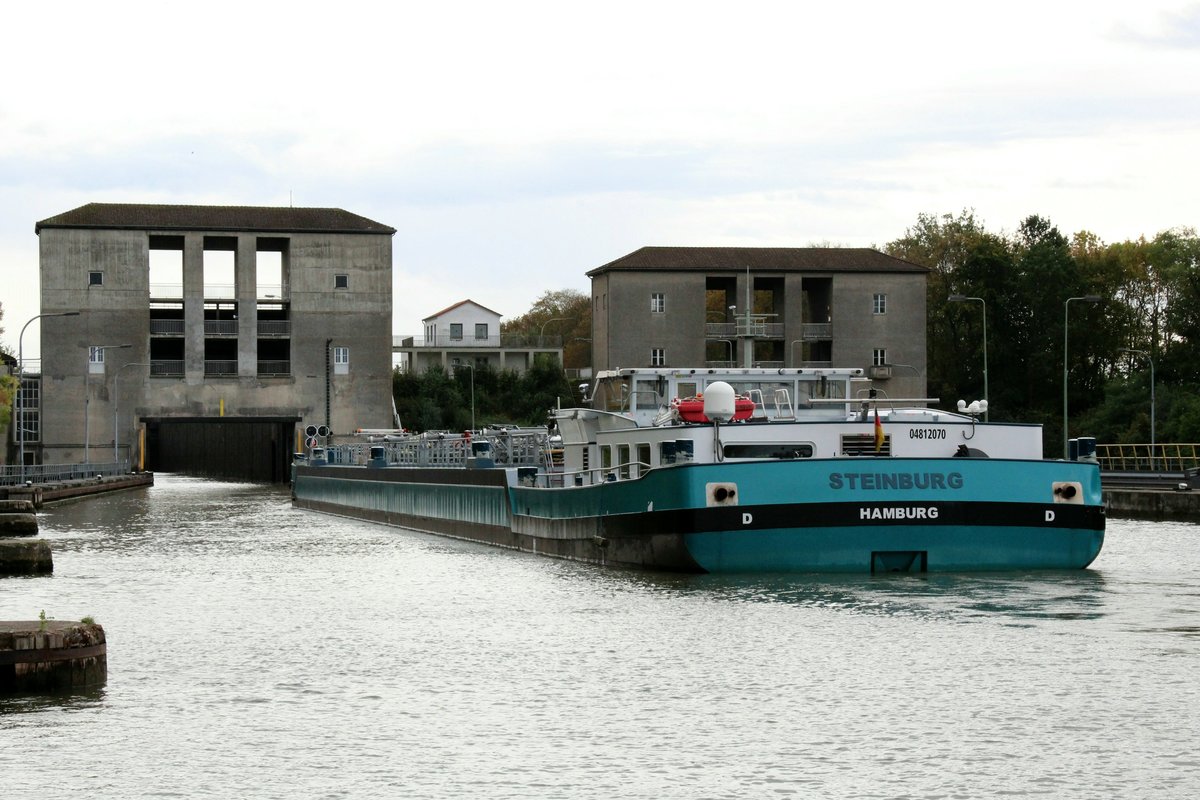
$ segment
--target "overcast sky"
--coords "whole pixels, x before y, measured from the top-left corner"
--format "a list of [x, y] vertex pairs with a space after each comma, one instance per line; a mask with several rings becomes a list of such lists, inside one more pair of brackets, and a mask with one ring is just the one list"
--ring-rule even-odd
[[[15, 353], [22, 325], [39, 311], [37, 221], [91, 202], [336, 206], [394, 227], [394, 333], [419, 334], [421, 318], [468, 297], [508, 317], [522, 314], [545, 289], [589, 289], [584, 272], [645, 245], [880, 246], [902, 235], [921, 213], [975, 212], [991, 231], [1012, 231], [1029, 213], [1046, 216], [1066, 234], [1087, 228], [1111, 243], [1200, 220], [1200, 3], [1192, 2], [915, 2], [633, 2], [259, 3], [19, 3], [6, 6], [0, 73], [0, 249], [4, 339]], [[24, 338], [26, 358], [38, 352], [36, 322]]]

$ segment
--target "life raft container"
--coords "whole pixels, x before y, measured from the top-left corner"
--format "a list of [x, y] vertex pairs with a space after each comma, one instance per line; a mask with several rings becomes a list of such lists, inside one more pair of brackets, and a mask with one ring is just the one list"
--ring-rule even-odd
[[[686, 422], [697, 423], [707, 423], [711, 421], [704, 415], [704, 407], [703, 394], [683, 399], [675, 398], [672, 403], [681, 419]], [[735, 400], [735, 411], [732, 421], [742, 421], [750, 418], [755, 410], [755, 403], [747, 397], [738, 396]]]

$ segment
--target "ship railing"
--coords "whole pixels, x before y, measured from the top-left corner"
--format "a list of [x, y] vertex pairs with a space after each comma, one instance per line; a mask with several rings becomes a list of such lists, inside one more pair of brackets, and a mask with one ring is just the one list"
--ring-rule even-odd
[[538, 466], [547, 447], [548, 435], [546, 429], [516, 429], [473, 433], [427, 432], [393, 440], [339, 444], [326, 448], [326, 458], [331, 464], [346, 465], [365, 465], [371, 462], [371, 448], [383, 447], [384, 462], [389, 466], [458, 468], [466, 466], [470, 457], [488, 457], [498, 466]]
[[594, 467], [584, 469], [564, 471], [558, 470], [540, 473], [536, 480], [536, 486], [543, 488], [557, 488], [593, 485], [621, 480], [628, 480], [642, 476], [654, 468], [652, 464], [640, 461], [630, 461], [611, 466], [598, 468]]

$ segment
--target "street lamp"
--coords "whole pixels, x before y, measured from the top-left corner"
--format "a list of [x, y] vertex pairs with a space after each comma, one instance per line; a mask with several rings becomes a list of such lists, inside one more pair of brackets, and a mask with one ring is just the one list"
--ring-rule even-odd
[[23, 337], [26, 327], [35, 320], [45, 317], [57, 317], [78, 316], [80, 311], [70, 311], [42, 314], [37, 315], [28, 320], [22, 328], [19, 337], [18, 376], [18, 384], [16, 397], [17, 403], [17, 420], [19, 439], [19, 458], [21, 483], [24, 483], [25, 473], [24, 449], [25, 433], [24, 407], [22, 394], [23, 390], [22, 384], [24, 371], [23, 352]]
[[571, 318], [551, 318], [542, 323], [539, 332], [539, 340], [544, 334], [545, 327], [551, 322], [560, 321], [566, 321]]
[[1150, 417], [1151, 431], [1150, 462], [1151, 471], [1155, 469], [1155, 464], [1156, 432], [1155, 425], [1156, 421], [1155, 416], [1155, 373], [1154, 362], [1150, 352], [1128, 348], [1121, 348], [1121, 352], [1146, 356], [1150, 365], [1150, 393], [1151, 413]]
[[1065, 460], [1069, 457], [1068, 440], [1068, 334], [1069, 329], [1068, 325], [1069, 303], [1073, 301], [1082, 301], [1094, 304], [1100, 302], [1101, 298], [1097, 294], [1067, 298], [1064, 303], [1064, 356], [1063, 379], [1063, 437], [1064, 445], [1063, 456]]
[[148, 367], [151, 365], [147, 362], [131, 362], [123, 365], [119, 368], [114, 376], [114, 387], [113, 391], [114, 407], [114, 442], [113, 446], [114, 464], [119, 462], [119, 378], [120, 372], [129, 367]]
[[85, 407], [85, 426], [84, 437], [85, 441], [84, 458], [84, 465], [89, 464], [90, 428], [90, 367], [94, 353], [101, 353], [101, 362], [103, 358], [103, 351], [110, 349], [122, 349], [131, 348], [133, 344], [124, 344], [120, 345], [94, 346], [89, 347], [88, 360], [85, 366], [84, 381]]
[[[984, 389], [984, 398], [985, 403], [989, 400], [988, 379], [987, 325], [986, 318], [986, 303], [983, 298], [967, 296], [960, 294], [953, 294], [948, 297], [948, 302], [961, 303], [971, 301], [977, 301], [981, 303], [983, 318], [983, 367]], [[984, 418], [985, 422], [989, 420], [988, 407], [985, 405], [984, 414]]]

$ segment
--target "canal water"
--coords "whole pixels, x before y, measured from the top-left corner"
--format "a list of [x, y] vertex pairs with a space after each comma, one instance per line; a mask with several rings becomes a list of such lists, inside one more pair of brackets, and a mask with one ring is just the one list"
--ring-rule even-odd
[[70, 698], [0, 700], [0, 796], [16, 798], [976, 798], [984, 797], [1185, 798], [1200, 796], [1200, 526], [1110, 519], [1105, 549], [1090, 571], [1045, 574], [858, 577], [799, 576], [723, 577], [635, 573], [575, 564], [292, 509], [286, 489], [158, 475], [156, 487], [47, 510], [40, 523], [56, 554], [53, 577], [0, 579], [0, 619], [96, 617], [109, 636], [109, 680], [101, 692]]

